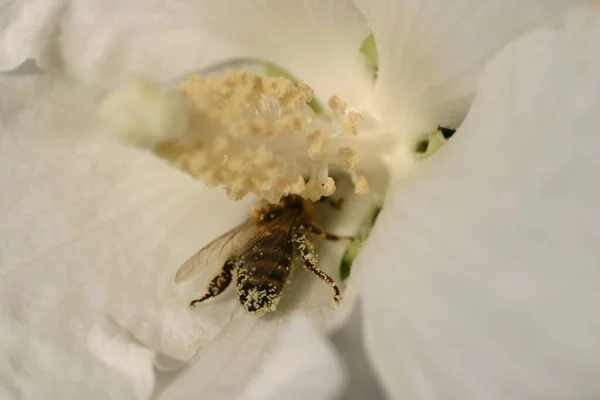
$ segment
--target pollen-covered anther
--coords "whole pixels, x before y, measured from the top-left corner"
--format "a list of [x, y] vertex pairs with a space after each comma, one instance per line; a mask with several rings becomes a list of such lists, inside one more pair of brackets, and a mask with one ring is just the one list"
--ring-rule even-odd
[[311, 134], [307, 138], [307, 148], [309, 156], [313, 159], [317, 158], [321, 154], [326, 142], [322, 134], [319, 130], [317, 130]]
[[244, 176], [239, 176], [234, 179], [228, 187], [226, 191], [227, 197], [232, 200], [239, 200], [243, 198], [252, 188], [249, 181], [248, 177]]
[[341, 100], [338, 96], [332, 96], [329, 100], [328, 104], [330, 109], [337, 115], [340, 116], [345, 114], [347, 106], [347, 104]]
[[232, 71], [227, 71], [225, 74], [225, 83], [227, 87], [233, 88], [239, 85], [246, 83], [249, 77], [245, 70], [243, 70], [238, 72]]
[[213, 167], [215, 168], [206, 168], [199, 172], [195, 176], [199, 177], [206, 185], [210, 187], [218, 185], [222, 180], [222, 174], [219, 168]]
[[249, 127], [247, 124], [243, 123], [239, 123], [239, 124], [234, 125], [231, 131], [231, 134], [234, 138], [239, 139], [243, 138], [249, 135], [250, 131]]
[[224, 80], [222, 76], [220, 74], [214, 73], [210, 75], [209, 74], [207, 81], [209, 88], [220, 91], [223, 87]]
[[264, 81], [263, 77], [257, 76], [253, 76], [251, 80], [251, 91], [252, 95], [256, 97], [260, 96], [264, 93], [265, 89], [264, 85]]
[[193, 170], [192, 164], [194, 161], [194, 157], [191, 156], [187, 154], [184, 154], [179, 157], [173, 161], [173, 165], [177, 168], [184, 171], [189, 172]]
[[251, 183], [258, 193], [266, 193], [272, 190], [274, 184], [273, 179], [269, 178], [266, 174], [257, 172], [249, 178]]
[[284, 182], [283, 186], [283, 190], [284, 194], [300, 194], [304, 191], [306, 187], [306, 183], [304, 179], [300, 176], [294, 178], [290, 178], [287, 182]]
[[271, 136], [273, 132], [267, 119], [259, 116], [252, 118], [249, 122], [249, 126], [251, 135], [256, 136]]
[[212, 150], [215, 154], [221, 153], [227, 149], [229, 148], [230, 144], [231, 141], [225, 136], [219, 136], [217, 137], [216, 137], [213, 143]]
[[278, 131], [290, 130], [293, 129], [295, 123], [294, 121], [295, 117], [290, 114], [286, 114], [288, 115], [284, 115], [280, 118], [275, 121], [275, 129]]
[[358, 164], [359, 160], [355, 149], [347, 147], [343, 147], [338, 150], [338, 153], [342, 159], [344, 163], [344, 170], [349, 171], [354, 170]]
[[300, 103], [300, 96], [298, 92], [288, 92], [278, 98], [280, 104], [285, 111], [286, 108], [288, 112], [295, 107]]
[[305, 119], [297, 115], [293, 117], [292, 122], [292, 129], [298, 131], [303, 131], [306, 127], [306, 123]]
[[350, 135], [355, 136], [358, 134], [358, 123], [359, 123], [361, 119], [360, 114], [359, 114], [355, 112], [349, 112], [347, 118], [342, 127], [343, 132]]
[[275, 81], [274, 86], [274, 91], [275, 95], [280, 97], [287, 93], [291, 90], [293, 86], [291, 81], [288, 79], [281, 77]]
[[300, 83], [299, 88], [299, 100], [304, 103], [307, 103], [313, 100], [314, 94], [314, 90], [308, 85]]
[[273, 153], [267, 149], [266, 145], [263, 144], [254, 150], [247, 149], [247, 153], [251, 153], [251, 157], [249, 157], [251, 166], [254, 167], [261, 167], [265, 166], [273, 161]]
[[188, 153], [180, 155], [173, 160], [173, 165], [177, 168], [192, 174], [196, 172], [202, 171], [205, 167], [207, 163], [207, 159], [202, 151], [191, 151]]
[[224, 162], [227, 166], [228, 170], [232, 172], [239, 172], [243, 170], [248, 164], [248, 161], [246, 156], [239, 154], [241, 155], [235, 155], [227, 158]]
[[303, 195], [307, 198], [312, 201], [317, 201], [323, 196], [327, 197], [332, 195], [335, 191], [336, 187], [334, 179], [330, 177], [325, 177], [327, 178], [321, 179], [311, 178], [307, 184]]
[[354, 190], [356, 194], [361, 195], [368, 193], [369, 189], [368, 181], [364, 175], [358, 176], [353, 176], [351, 175], [353, 182], [354, 186]]
[[360, 122], [361, 118], [360, 114], [355, 112], [351, 112], [349, 113], [348, 114], [348, 122], [354, 125], [356, 125]]

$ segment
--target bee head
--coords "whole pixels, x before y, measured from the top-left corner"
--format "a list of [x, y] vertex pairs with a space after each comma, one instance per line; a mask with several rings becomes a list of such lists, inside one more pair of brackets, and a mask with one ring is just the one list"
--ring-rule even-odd
[[285, 208], [302, 209], [303, 209], [305, 201], [301, 196], [297, 195], [287, 195], [281, 199], [281, 203]]

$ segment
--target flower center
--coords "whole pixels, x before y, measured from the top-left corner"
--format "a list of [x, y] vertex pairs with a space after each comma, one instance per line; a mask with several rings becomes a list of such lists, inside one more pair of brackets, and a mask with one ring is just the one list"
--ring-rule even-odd
[[[308, 105], [313, 98], [313, 90], [305, 84], [297, 84], [284, 77], [262, 77], [243, 70], [224, 74], [215, 73], [208, 76], [193, 75], [180, 85], [178, 98], [167, 93], [151, 82], [137, 81], [115, 91], [106, 97], [101, 107], [101, 116], [123, 138], [139, 146], [147, 148], [176, 167], [201, 180], [208, 185], [225, 187], [229, 199], [239, 199], [252, 192], [274, 204], [287, 194], [297, 194], [314, 201], [333, 194], [337, 188], [329, 170], [344, 170], [351, 177], [356, 194], [365, 194], [368, 190], [367, 179], [356, 171], [359, 161], [356, 148], [356, 139], [361, 127], [361, 115], [349, 110], [346, 104], [335, 95], [328, 100], [329, 112], [323, 116], [317, 115]], [[139, 108], [145, 108], [146, 115]]]

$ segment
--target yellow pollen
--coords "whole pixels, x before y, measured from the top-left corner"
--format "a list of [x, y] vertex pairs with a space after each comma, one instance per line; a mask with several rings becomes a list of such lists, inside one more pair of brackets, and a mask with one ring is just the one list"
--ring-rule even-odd
[[330, 177], [326, 177], [325, 179], [311, 178], [307, 184], [304, 192], [303, 193], [309, 200], [313, 201], [317, 201], [323, 196], [330, 196], [334, 193], [336, 188], [334, 179]]
[[306, 126], [306, 122], [303, 118], [299, 116], [295, 116], [292, 120], [292, 128], [298, 131], [302, 131], [304, 130]]
[[292, 121], [293, 117], [290, 115], [285, 115], [275, 121], [275, 125], [278, 130], [281, 130], [290, 129], [292, 125]]
[[300, 194], [305, 190], [306, 184], [303, 178], [298, 176], [295, 180], [291, 180], [285, 183], [283, 188], [284, 194]]
[[330, 109], [335, 113], [340, 116], [345, 114], [347, 106], [347, 104], [340, 100], [341, 99], [337, 96], [332, 96], [329, 100], [328, 104]]
[[292, 89], [292, 82], [289, 80], [285, 78], [279, 77], [281, 78], [277, 78], [277, 80], [274, 84], [274, 91], [275, 95], [279, 96], [283, 96], [286, 93]]
[[194, 75], [185, 80], [176, 92], [161, 88], [157, 84], [147, 81], [135, 82], [114, 91], [101, 107], [103, 119], [124, 140], [146, 149], [208, 185], [224, 187], [229, 198], [238, 199], [250, 193], [276, 204], [285, 194], [297, 194], [314, 201], [333, 194], [336, 188], [335, 181], [329, 175], [329, 169], [346, 170], [354, 183], [356, 192], [364, 193], [368, 188], [365, 178], [356, 176], [358, 157], [347, 134], [357, 135], [360, 115], [347, 110], [347, 105], [335, 95], [329, 100], [330, 118], [321, 118], [307, 104], [313, 100], [314, 92], [310, 86], [281, 77], [262, 77], [243, 70], [224, 74]]
[[344, 168], [347, 172], [355, 169], [358, 163], [358, 157], [355, 150], [351, 148], [347, 147], [341, 147], [338, 152], [344, 161]]
[[344, 123], [342, 128], [344, 132], [353, 136], [355, 136], [358, 134], [358, 130], [357, 126], [361, 119], [360, 114], [354, 112], [350, 112], [348, 115], [346, 122]]
[[353, 170], [350, 174], [350, 176], [352, 180], [354, 185], [354, 189], [355, 193], [359, 195], [363, 195], [367, 193], [369, 189], [368, 183], [366, 178], [364, 175], [358, 176]]
[[222, 86], [224, 81], [222, 76], [218, 74], [211, 74], [208, 78], [207, 82], [209, 87], [214, 90], [219, 90]]
[[348, 121], [353, 125], [357, 125], [360, 121], [361, 117], [360, 114], [359, 114], [355, 112], [350, 112], [348, 115]]
[[325, 140], [323, 136], [319, 130], [317, 130], [311, 134], [307, 138], [307, 144], [309, 156], [314, 159], [320, 155], [322, 151], [325, 144]]
[[272, 161], [273, 157], [272, 153], [269, 152], [264, 144], [254, 151], [254, 152], [252, 160], [252, 166], [259, 167], [263, 166]]
[[245, 124], [236, 124], [232, 129], [232, 136], [235, 138], [242, 138], [248, 135], [249, 133], [249, 127]]

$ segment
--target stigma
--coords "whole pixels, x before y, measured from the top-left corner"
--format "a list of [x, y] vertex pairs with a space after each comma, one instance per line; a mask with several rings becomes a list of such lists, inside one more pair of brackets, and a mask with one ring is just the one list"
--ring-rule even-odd
[[308, 105], [313, 99], [313, 89], [304, 83], [296, 84], [284, 77], [264, 77], [242, 70], [223, 74], [215, 73], [207, 76], [193, 75], [180, 84], [177, 90], [167, 90], [148, 80], [136, 79], [114, 90], [105, 97], [100, 107], [100, 116], [110, 129], [126, 142], [148, 150], [177, 168], [200, 180], [207, 185], [223, 187], [230, 199], [238, 200], [251, 193], [273, 203], [278, 203], [283, 196], [294, 194], [313, 201], [332, 195], [336, 189], [336, 184], [329, 172], [345, 171], [351, 179], [357, 194], [365, 194], [368, 190], [367, 179], [356, 171], [359, 163], [355, 137], [359, 134], [361, 115], [349, 110], [346, 104], [336, 96], [330, 97], [326, 113], [319, 115]]

